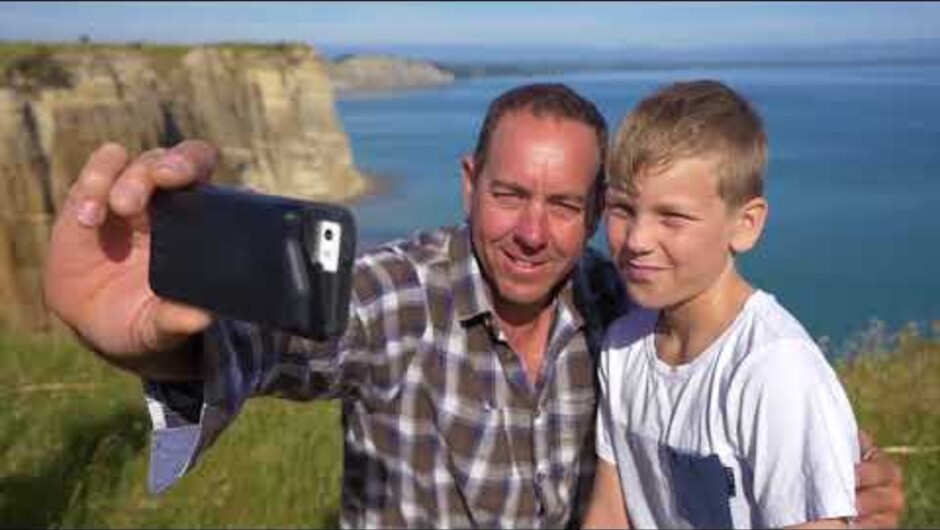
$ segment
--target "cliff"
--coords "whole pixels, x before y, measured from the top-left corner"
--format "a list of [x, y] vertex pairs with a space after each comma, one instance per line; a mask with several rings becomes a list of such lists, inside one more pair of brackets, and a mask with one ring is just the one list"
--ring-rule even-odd
[[329, 75], [336, 91], [361, 91], [432, 86], [447, 84], [455, 80], [454, 74], [432, 63], [383, 55], [356, 55], [335, 61], [328, 66]]
[[15, 59], [0, 54], [4, 73], [0, 100], [0, 329], [46, 330], [53, 322], [41, 303], [40, 273], [52, 220], [66, 192], [92, 150], [104, 141], [118, 141], [136, 154], [155, 147], [172, 145], [185, 138], [203, 138], [221, 147], [221, 168], [214, 177], [216, 181], [245, 185], [260, 191], [318, 200], [345, 202], [364, 192], [368, 182], [353, 166], [349, 141], [336, 116], [333, 93], [323, 59], [306, 45], [181, 47], [103, 46], [61, 46], [48, 53], [36, 53]]

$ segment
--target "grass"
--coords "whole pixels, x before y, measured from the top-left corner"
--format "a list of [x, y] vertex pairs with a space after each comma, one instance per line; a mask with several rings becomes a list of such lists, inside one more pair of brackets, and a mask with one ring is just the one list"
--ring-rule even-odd
[[931, 336], [925, 337], [910, 327], [893, 336], [886, 335], [882, 326], [876, 322], [860, 335], [867, 345], [861, 354], [840, 361], [837, 366], [852, 403], [860, 427], [873, 435], [879, 446], [886, 448], [904, 472], [907, 509], [903, 526], [910, 528], [934, 528], [940, 525], [940, 326], [936, 322]]
[[5, 335], [0, 336], [0, 393], [5, 404], [0, 413], [0, 528], [116, 527], [120, 528], [227, 527], [336, 527], [338, 520], [341, 442], [338, 407], [333, 403], [294, 404], [264, 399], [248, 404], [242, 416], [189, 476], [158, 498], [146, 491], [149, 425], [136, 378], [112, 369], [70, 340], [52, 337], [18, 338]]
[[[4, 41], [0, 40], [0, 73], [5, 72], [9, 66], [19, 59], [47, 52], [53, 55], [62, 52], [132, 52], [142, 54], [159, 75], [164, 76], [179, 65], [180, 61], [185, 54], [193, 49], [194, 45], [137, 42], [119, 43], [71, 42], [48, 42]], [[232, 50], [237, 56], [245, 53], [266, 52], [278, 54], [283, 53], [295, 47], [306, 47], [303, 43], [287, 41], [272, 43], [233, 42], [210, 43], [208, 46]]]
[[[0, 410], [0, 528], [118, 527], [123, 528], [336, 527], [338, 519], [342, 455], [339, 410], [335, 403], [296, 404], [264, 399], [249, 403], [239, 419], [191, 473], [160, 497], [151, 496], [146, 490], [149, 426], [136, 378], [108, 367], [70, 339], [45, 336], [26, 338], [0, 334], [0, 396], [5, 404]], [[940, 332], [924, 338], [910, 330], [893, 337], [874, 325], [875, 333], [867, 329], [865, 349], [836, 362], [863, 428], [874, 435], [880, 446], [888, 448], [940, 446]], [[894, 453], [892, 458], [904, 468], [908, 508], [902, 526], [923, 529], [940, 525], [940, 452], [907, 454]]]
[[52, 42], [0, 41], [0, 70], [13, 59], [42, 51], [47, 51], [51, 53], [87, 51], [91, 52], [98, 51], [102, 52], [119, 51], [139, 51], [149, 58], [158, 61], [177, 61], [190, 50], [193, 46], [173, 44], [127, 43], [116, 44], [106, 43]]

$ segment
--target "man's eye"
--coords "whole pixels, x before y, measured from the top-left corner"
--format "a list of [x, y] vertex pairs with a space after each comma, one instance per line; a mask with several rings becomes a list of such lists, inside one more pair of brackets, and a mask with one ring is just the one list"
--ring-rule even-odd
[[560, 201], [552, 203], [553, 207], [560, 212], [564, 214], [578, 214], [582, 213], [583, 209], [581, 205], [577, 203]]
[[504, 190], [496, 190], [492, 192], [492, 196], [496, 199], [501, 203], [510, 204], [514, 204], [519, 202], [522, 200], [522, 196], [519, 192]]

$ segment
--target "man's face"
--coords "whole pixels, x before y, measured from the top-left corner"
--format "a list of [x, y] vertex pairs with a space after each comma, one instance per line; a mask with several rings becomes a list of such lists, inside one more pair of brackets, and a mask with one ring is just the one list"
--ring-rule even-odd
[[613, 189], [608, 191], [605, 216], [610, 250], [632, 299], [644, 307], [658, 309], [675, 307], [694, 299], [715, 285], [721, 274], [733, 265], [732, 251], [747, 250], [753, 243], [741, 220], [742, 210], [729, 208], [718, 193], [718, 179], [715, 162], [710, 158], [694, 157], [678, 160], [663, 171], [641, 174], [635, 195]]
[[475, 169], [472, 158], [463, 159], [463, 193], [475, 250], [492, 289], [496, 310], [529, 310], [549, 304], [552, 291], [569, 273], [579, 258], [588, 237], [591, 193], [600, 163], [600, 151], [593, 129], [581, 122], [553, 117], [537, 117], [526, 111], [507, 113], [500, 121], [490, 138], [489, 151], [484, 167]]

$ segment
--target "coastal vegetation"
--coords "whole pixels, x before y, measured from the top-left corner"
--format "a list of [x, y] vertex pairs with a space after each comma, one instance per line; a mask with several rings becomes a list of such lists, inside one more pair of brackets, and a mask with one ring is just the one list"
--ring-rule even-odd
[[[70, 88], [71, 82], [67, 68], [55, 57], [61, 54], [90, 53], [111, 54], [129, 52], [142, 55], [154, 71], [163, 76], [179, 65], [180, 61], [196, 45], [135, 42], [121, 43], [101, 43], [84, 38], [74, 42], [44, 42], [0, 41], [0, 86], [21, 89], [31, 93], [42, 88]], [[357, 90], [384, 90], [402, 87], [446, 84], [454, 80], [454, 74], [431, 61], [420, 61], [403, 57], [372, 55], [351, 55], [345, 54], [331, 59], [323, 58], [338, 88]], [[270, 43], [224, 41], [207, 45], [229, 51], [236, 55], [248, 53], [268, 53], [282, 54], [290, 49], [310, 47], [304, 43], [287, 41]]]
[[148, 58], [156, 69], [164, 71], [177, 63], [192, 47], [187, 45], [171, 44], [153, 44], [140, 42], [130, 43], [96, 43], [85, 40], [76, 42], [46, 42], [0, 41], [0, 71], [5, 72], [14, 64], [37, 57], [53, 57], [59, 53], [80, 52], [117, 52], [131, 50], [142, 53]]
[[[339, 404], [333, 402], [298, 404], [263, 398], [249, 403], [239, 419], [189, 475], [161, 496], [152, 496], [146, 490], [149, 444], [149, 423], [137, 378], [110, 368], [70, 338], [50, 335], [26, 337], [0, 334], [0, 391], [5, 405], [0, 411], [0, 527], [136, 527], [140, 528], [201, 527], [278, 527], [283, 528], [336, 527], [338, 520], [342, 457]], [[924, 332], [910, 327], [892, 335], [876, 322], [858, 335], [857, 348], [834, 362], [851, 398], [860, 423], [904, 470], [908, 508], [901, 525], [910, 528], [936, 527], [940, 520], [940, 391], [940, 325]]]
[[0, 86], [6, 86], [21, 92], [34, 93], [44, 88], [72, 88], [72, 74], [53, 55], [48, 49], [41, 48], [30, 52], [8, 57], [2, 67], [0, 79]]
[[[0, 41], [0, 86], [17, 87], [12, 81], [15, 72], [23, 70], [23, 65], [32, 65], [30, 73], [39, 74], [45, 74], [39, 81], [46, 81], [43, 86], [53, 88], [68, 88], [70, 84], [59, 82], [60, 78], [69, 74], [56, 58], [57, 54], [81, 53], [85, 54], [95, 52], [103, 54], [129, 52], [141, 55], [147, 59], [150, 65], [159, 75], [164, 75], [177, 66], [184, 55], [193, 49], [194, 45], [136, 42], [116, 43], [93, 42], [86, 38], [73, 42], [46, 42]], [[264, 52], [282, 53], [289, 48], [306, 45], [295, 42], [262, 43], [242, 42], [218, 42], [210, 46], [230, 50], [236, 54]]]

